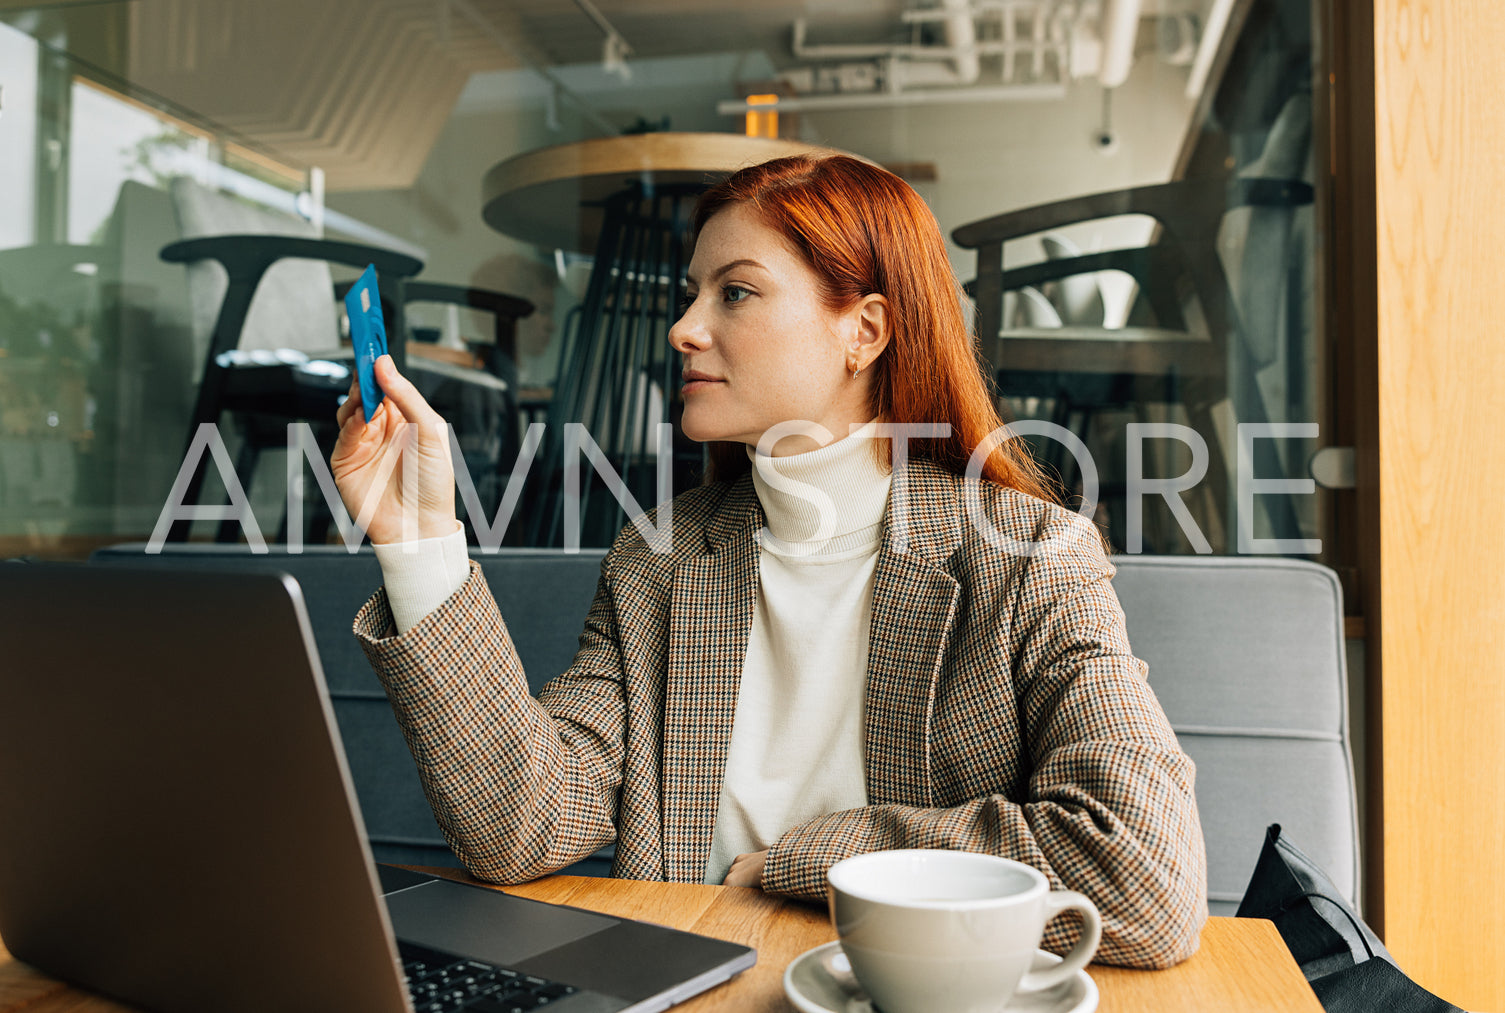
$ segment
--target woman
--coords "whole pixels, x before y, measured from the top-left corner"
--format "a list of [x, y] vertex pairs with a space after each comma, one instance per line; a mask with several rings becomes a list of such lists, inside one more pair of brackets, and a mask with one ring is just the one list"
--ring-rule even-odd
[[[377, 367], [387, 400], [366, 425], [355, 392], [342, 408], [333, 471], [352, 515], [376, 489], [369, 529], [387, 583], [358, 615], [355, 628], [393, 703], [445, 837], [476, 877], [510, 883], [549, 873], [616, 841], [615, 876], [743, 885], [810, 900], [823, 898], [825, 869], [851, 853], [907, 846], [980, 850], [1024, 861], [1097, 902], [1105, 924], [1099, 959], [1139, 967], [1169, 966], [1194, 952], [1205, 911], [1205, 856], [1192, 789], [1193, 775], [1130, 649], [1099, 537], [1080, 517], [1052, 504], [1029, 458], [988, 435], [1001, 425], [983, 385], [938, 227], [920, 198], [897, 177], [853, 158], [787, 158], [742, 170], [710, 191], [697, 208], [685, 311], [668, 338], [683, 360], [686, 435], [712, 444], [710, 481], [672, 502], [672, 542], [660, 553], [629, 525], [609, 552], [573, 665], [532, 700], [505, 626], [459, 532], [442, 423], [386, 358]], [[401, 444], [403, 421], [419, 423], [409, 463], [381, 481], [382, 458]], [[900, 442], [879, 426], [949, 424], [949, 433]], [[975, 451], [983, 470], [968, 511], [967, 466]], [[1068, 946], [1074, 930], [1057, 924], [1044, 945]], [[416, 516], [403, 531], [404, 500]]]

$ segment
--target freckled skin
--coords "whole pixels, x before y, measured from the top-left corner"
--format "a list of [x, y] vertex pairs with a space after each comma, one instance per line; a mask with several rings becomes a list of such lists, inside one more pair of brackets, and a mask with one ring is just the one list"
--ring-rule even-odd
[[[846, 310], [831, 310], [822, 303], [817, 275], [783, 237], [736, 204], [715, 214], [702, 229], [688, 271], [688, 304], [681, 319], [670, 329], [669, 342], [682, 355], [684, 368], [714, 377], [716, 381], [686, 386], [683, 431], [693, 440], [756, 443], [766, 430], [777, 423], [794, 420], [818, 423], [839, 440], [848, 434], [850, 425], [870, 421], [870, 374], [851, 375], [852, 367], [866, 368], [881, 352], [887, 340], [887, 303], [881, 295], [866, 295]], [[816, 450], [821, 444], [805, 436], [788, 436], [775, 445], [775, 456]]]

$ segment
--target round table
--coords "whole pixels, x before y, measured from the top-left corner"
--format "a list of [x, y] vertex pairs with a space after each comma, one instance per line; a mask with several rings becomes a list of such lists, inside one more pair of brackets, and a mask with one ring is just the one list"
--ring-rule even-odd
[[[487, 224], [507, 235], [547, 248], [595, 253], [585, 299], [565, 323], [563, 354], [540, 456], [544, 475], [527, 480], [526, 545], [560, 545], [563, 541], [563, 424], [580, 421], [642, 508], [652, 507], [665, 493], [656, 481], [660, 460], [657, 423], [670, 421], [680, 386], [680, 365], [665, 339], [678, 314], [690, 211], [699, 194], [737, 169], [787, 155], [837, 153], [802, 142], [728, 134], [663, 132], [603, 138], [559, 145], [514, 156], [494, 166], [483, 179], [483, 215]], [[581, 487], [581, 545], [609, 545], [628, 518], [609, 488], [592, 477]], [[696, 484], [703, 464], [702, 447], [681, 441], [672, 454], [675, 492]]]
[[788, 155], [835, 153], [830, 149], [790, 140], [757, 138], [728, 133], [657, 132], [594, 139], [553, 146], [513, 156], [491, 167], [482, 182], [483, 216], [487, 224], [506, 235], [545, 247], [588, 253], [596, 249], [608, 198], [638, 189], [690, 187], [698, 192], [742, 167]]

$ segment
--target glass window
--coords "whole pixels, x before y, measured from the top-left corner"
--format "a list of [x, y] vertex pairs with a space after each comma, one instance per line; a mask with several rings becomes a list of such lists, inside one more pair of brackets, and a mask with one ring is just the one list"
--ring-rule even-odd
[[207, 155], [203, 142], [168, 123], [161, 116], [133, 103], [127, 102], [86, 80], [76, 80], [71, 89], [69, 165], [68, 241], [82, 246], [102, 240], [123, 182], [130, 180], [162, 188], [172, 176], [184, 173], [186, 148], [197, 147], [200, 161]]
[[[216, 5], [143, 0], [29, 15], [28, 30], [71, 55], [65, 96], [38, 100], [36, 43], [1, 25], [5, 150], [30, 153], [0, 164], [0, 246], [28, 248], [36, 219], [62, 224], [55, 237], [99, 252], [93, 274], [73, 272], [69, 320], [89, 319], [91, 435], [74, 447], [79, 493], [46, 522], [61, 535], [148, 537], [183, 459], [224, 289], [199, 283], [219, 269], [163, 263], [160, 250], [185, 236], [173, 180], [190, 178], [221, 217], [198, 234], [268, 231], [357, 244], [420, 261], [425, 294], [404, 306], [412, 362], [455, 425], [483, 508], [495, 510], [528, 423], [582, 421], [642, 504], [653, 498], [657, 422], [677, 416], [678, 366], [663, 339], [678, 299], [687, 208], [714, 174], [797, 143], [854, 152], [904, 176], [933, 208], [978, 329], [982, 365], [1005, 417], [1034, 424], [1027, 438], [1061, 481], [1067, 504], [1094, 499], [1090, 513], [1120, 551], [1311, 554], [1332, 523], [1323, 493], [1298, 485], [1329, 430], [1320, 230], [1322, 61], [1313, 0], [951, 3], [858, 2], [606, 4], [593, 16], [569, 0], [518, 6], [367, 4], [361, 61], [324, 60], [345, 45], [338, 5], [316, 1]], [[362, 265], [279, 265], [226, 351], [345, 354], [333, 286]], [[241, 403], [218, 418], [228, 448], [254, 443], [268, 451], [244, 476], [266, 532], [280, 528], [285, 481], [276, 428]], [[507, 541], [559, 544], [558, 443], [545, 443]], [[586, 544], [605, 542], [626, 519], [602, 485], [585, 504]], [[700, 480], [702, 449], [679, 439], [672, 448], [679, 488]], [[36, 184], [38, 136], [55, 143], [61, 193]], [[41, 508], [28, 500], [0, 519], [0, 537], [21, 535]]]
[[37, 112], [37, 43], [28, 36], [9, 26], [0, 24], [0, 150], [6, 153], [0, 161], [0, 250], [29, 245], [34, 240], [34, 180], [36, 165]]

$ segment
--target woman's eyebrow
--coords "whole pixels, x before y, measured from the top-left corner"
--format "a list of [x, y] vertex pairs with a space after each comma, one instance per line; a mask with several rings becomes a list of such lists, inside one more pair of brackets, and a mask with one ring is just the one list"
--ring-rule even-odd
[[[755, 260], [745, 258], [732, 261], [714, 270], [709, 276], [707, 282], [712, 281], [739, 267], [746, 266], [754, 267], [764, 271], [768, 270]], [[692, 284], [700, 284], [700, 280], [691, 274], [686, 274], [686, 280]]]

